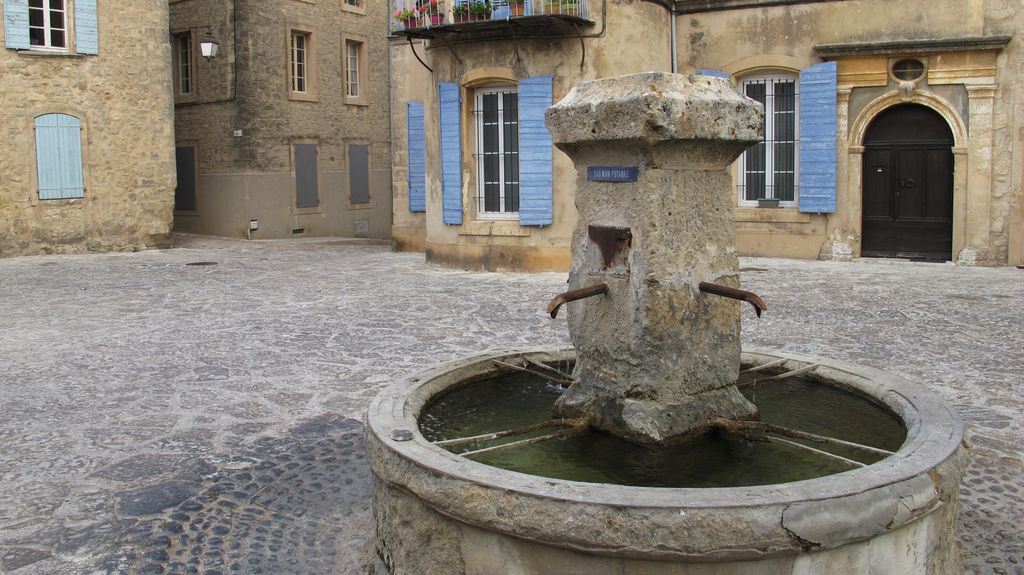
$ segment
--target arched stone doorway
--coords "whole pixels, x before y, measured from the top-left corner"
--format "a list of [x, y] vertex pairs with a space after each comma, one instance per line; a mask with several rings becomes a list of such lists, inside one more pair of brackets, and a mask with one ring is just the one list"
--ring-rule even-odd
[[945, 119], [930, 108], [915, 104], [902, 104], [887, 109], [874, 119], [865, 133], [863, 159], [862, 256], [919, 258], [935, 260], [952, 259], [953, 244], [953, 154], [954, 136]]

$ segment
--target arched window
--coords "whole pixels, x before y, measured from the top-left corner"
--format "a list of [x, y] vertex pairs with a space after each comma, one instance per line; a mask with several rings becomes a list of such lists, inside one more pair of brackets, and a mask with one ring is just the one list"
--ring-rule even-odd
[[799, 164], [798, 80], [796, 73], [776, 72], [746, 77], [740, 81], [740, 89], [746, 96], [763, 104], [765, 111], [764, 140], [746, 150], [740, 160], [738, 188], [740, 205], [756, 205], [759, 199], [776, 199], [781, 205], [796, 205], [798, 200]]
[[35, 122], [36, 156], [39, 200], [70, 199], [84, 197], [84, 180], [81, 141], [81, 121], [76, 117], [64, 114], [56, 113], [37, 116]]

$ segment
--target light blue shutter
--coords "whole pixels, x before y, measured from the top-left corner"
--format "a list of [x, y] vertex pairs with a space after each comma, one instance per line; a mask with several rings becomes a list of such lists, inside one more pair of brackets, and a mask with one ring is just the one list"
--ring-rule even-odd
[[6, 48], [19, 49], [30, 49], [28, 0], [3, 0], [5, 42]]
[[83, 54], [98, 54], [98, 35], [97, 12], [96, 0], [75, 0], [74, 4], [76, 52]]
[[47, 114], [35, 118], [36, 152], [39, 198], [43, 200], [81, 198], [84, 194], [84, 185], [81, 144], [81, 124], [79, 119], [65, 114]]
[[538, 76], [522, 79], [519, 83], [519, 150], [520, 172], [520, 225], [547, 225], [553, 222], [552, 205], [552, 140], [544, 121], [545, 110], [552, 105], [552, 76]]
[[801, 212], [834, 213], [836, 206], [837, 70], [835, 62], [826, 62], [801, 70], [799, 89], [800, 133], [799, 204]]
[[410, 212], [426, 212], [425, 185], [426, 171], [425, 148], [424, 105], [420, 102], [407, 102], [408, 170], [408, 199]]
[[707, 69], [697, 69], [697, 75], [710, 77], [714, 77], [727, 79], [731, 79], [731, 75], [729, 73], [722, 71]]
[[461, 145], [460, 89], [457, 84], [441, 82], [439, 88], [441, 147], [443, 220], [445, 224], [461, 224], [463, 216], [462, 192]]

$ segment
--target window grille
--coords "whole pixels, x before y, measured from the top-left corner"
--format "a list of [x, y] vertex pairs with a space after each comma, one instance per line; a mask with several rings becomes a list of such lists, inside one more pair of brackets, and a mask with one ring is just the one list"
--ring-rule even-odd
[[740, 84], [743, 94], [763, 104], [765, 111], [764, 140], [746, 150], [741, 157], [738, 184], [741, 204], [756, 202], [760, 199], [777, 199], [780, 203], [795, 204], [798, 196], [798, 176], [797, 171], [799, 142], [797, 113], [798, 93], [796, 76], [775, 75], [747, 79]]
[[474, 114], [476, 125], [476, 138], [477, 194], [476, 203], [478, 216], [501, 219], [516, 217], [519, 211], [519, 173], [518, 94], [514, 88], [492, 88], [477, 90]]

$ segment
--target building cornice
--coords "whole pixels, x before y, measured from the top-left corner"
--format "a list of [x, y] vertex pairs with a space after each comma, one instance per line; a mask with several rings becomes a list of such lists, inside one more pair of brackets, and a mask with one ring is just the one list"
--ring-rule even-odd
[[977, 37], [961, 37], [953, 38], [853, 43], [821, 44], [814, 46], [815, 51], [821, 58], [835, 58], [866, 55], [888, 55], [912, 53], [921, 54], [945, 52], [989, 50], [1000, 50], [1011, 40], [1011, 36], [981, 36]]

